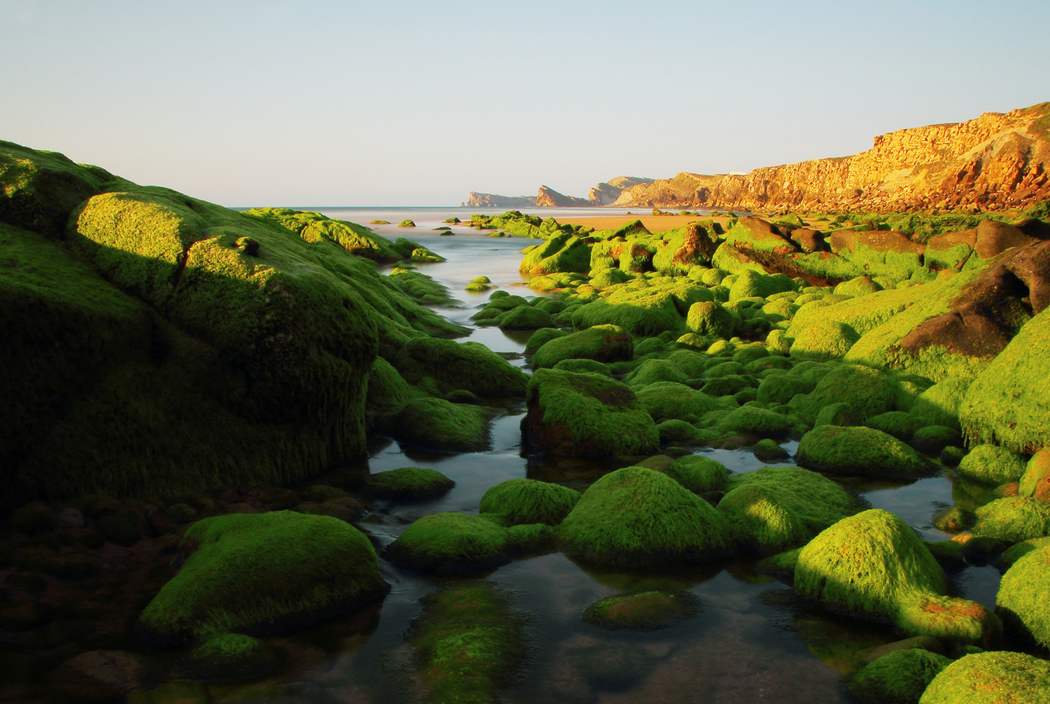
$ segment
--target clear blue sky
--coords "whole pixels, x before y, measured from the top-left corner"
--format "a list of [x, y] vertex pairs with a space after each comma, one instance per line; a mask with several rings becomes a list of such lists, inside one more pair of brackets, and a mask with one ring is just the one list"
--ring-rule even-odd
[[0, 139], [64, 153], [77, 162], [95, 163], [139, 183], [164, 185], [226, 205], [458, 205], [470, 191], [533, 195], [541, 182], [567, 194], [585, 195], [589, 186], [618, 175], [669, 177], [680, 171], [720, 173], [867, 150], [874, 135], [906, 127], [959, 121], [1050, 100], [1050, 4], [1047, 0], [767, 1], [546, 1], [341, 2], [0, 0]]

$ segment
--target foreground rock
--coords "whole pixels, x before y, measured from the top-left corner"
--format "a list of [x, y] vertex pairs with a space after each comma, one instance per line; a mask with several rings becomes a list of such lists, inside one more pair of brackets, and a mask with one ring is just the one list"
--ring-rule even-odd
[[150, 640], [174, 643], [225, 632], [272, 633], [356, 607], [385, 595], [388, 587], [379, 573], [377, 556], [365, 534], [335, 518], [281, 511], [261, 514], [232, 514], [200, 520], [187, 530], [182, 542], [199, 546], [178, 573], [147, 606], [138, 620]]
[[967, 655], [950, 664], [935, 677], [920, 699], [920, 704], [956, 704], [963, 701], [969, 704], [1044, 704], [1047, 700], [1047, 693], [1050, 689], [1050, 662], [1029, 655], [1011, 652], [986, 652]]

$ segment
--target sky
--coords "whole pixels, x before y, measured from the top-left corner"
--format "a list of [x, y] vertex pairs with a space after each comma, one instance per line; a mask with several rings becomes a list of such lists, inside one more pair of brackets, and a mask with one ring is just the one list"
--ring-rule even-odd
[[679, 172], [721, 173], [865, 151], [874, 136], [907, 127], [958, 121], [1050, 101], [1050, 63], [1045, 28], [1050, 26], [1048, 0], [764, 1], [528, 1], [233, 1], [0, 0], [0, 139], [65, 154], [76, 162], [96, 164], [138, 183], [165, 186], [227, 206], [454, 206], [474, 191], [511, 195], [534, 194], [541, 184], [581, 197], [595, 184], [619, 175], [667, 178]]

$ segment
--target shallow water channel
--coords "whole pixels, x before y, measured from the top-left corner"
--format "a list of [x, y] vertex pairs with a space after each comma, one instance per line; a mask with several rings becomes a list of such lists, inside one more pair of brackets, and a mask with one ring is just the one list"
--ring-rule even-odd
[[[803, 702], [810, 704], [850, 701], [839, 679], [858, 651], [901, 638], [890, 630], [844, 620], [794, 601], [792, 589], [755, 572], [748, 558], [684, 570], [637, 573], [599, 569], [554, 553], [517, 561], [479, 578], [505, 586], [515, 607], [527, 615], [530, 652], [514, 683], [499, 694], [504, 702]], [[282, 668], [257, 681], [206, 685], [211, 701], [238, 699], [281, 702], [409, 702], [415, 697], [405, 631], [422, 610], [418, 599], [455, 579], [439, 578], [381, 561], [382, 573], [393, 588], [382, 604], [272, 642], [291, 654]], [[559, 460], [534, 456], [522, 447], [519, 424], [526, 409], [522, 403], [502, 407], [504, 414], [492, 423], [492, 447], [486, 452], [451, 455], [404, 449], [391, 440], [375, 440], [369, 458], [350, 470], [377, 472], [407, 466], [434, 468], [455, 480], [456, 488], [437, 500], [413, 504], [376, 503], [358, 527], [367, 532], [379, 550], [392, 542], [409, 523], [422, 516], [446, 510], [477, 514], [479, 501], [487, 488], [509, 479], [523, 477], [558, 482], [582, 490], [601, 475], [621, 465], [590, 460]], [[405, 236], [448, 258], [448, 262], [420, 266], [421, 271], [448, 285], [464, 306], [437, 310], [462, 325], [489, 294], [468, 294], [462, 289], [470, 279], [485, 274], [499, 287], [527, 297], [533, 295], [518, 276], [519, 251], [533, 241], [516, 238], [490, 238], [456, 225], [455, 236], [441, 236], [431, 229], [441, 223], [435, 215], [432, 223], [417, 216], [415, 230], [378, 225], [375, 229], [387, 237]], [[689, 591], [702, 601], [702, 613], [673, 627], [649, 632], [604, 630], [581, 621], [583, 609], [599, 599], [625, 591], [656, 588]], [[904, 484], [849, 481], [846, 485], [870, 505], [897, 513], [929, 541], [949, 537], [931, 526], [931, 514], [954, 504], [952, 479], [945, 475]], [[999, 577], [994, 567], [970, 567], [954, 579], [956, 593], [993, 608]], [[470, 337], [524, 365], [520, 355], [528, 335], [507, 336], [496, 328], [476, 329]], [[726, 465], [733, 472], [749, 472], [765, 465], [748, 450], [715, 450], [697, 449]], [[798, 443], [783, 444], [793, 454]]]

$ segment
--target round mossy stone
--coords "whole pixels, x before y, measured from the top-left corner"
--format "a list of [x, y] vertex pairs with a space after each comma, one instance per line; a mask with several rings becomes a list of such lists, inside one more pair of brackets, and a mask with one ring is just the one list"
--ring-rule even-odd
[[783, 373], [769, 375], [762, 380], [758, 388], [758, 393], [756, 400], [765, 404], [779, 404], [788, 403], [796, 394], [807, 394], [813, 391], [816, 385], [815, 381]]
[[718, 504], [718, 510], [727, 517], [739, 542], [750, 549], [763, 554], [777, 553], [805, 544], [818, 533], [856, 510], [856, 500], [835, 482], [811, 471], [796, 467], [763, 467], [756, 471], [733, 475], [728, 482], [728, 492]]
[[1027, 464], [1025, 471], [1020, 480], [1018, 492], [1019, 496], [1030, 496], [1050, 502], [1050, 448], [1045, 448], [1034, 454]]
[[825, 406], [839, 402], [849, 403], [852, 409], [861, 420], [893, 410], [896, 402], [896, 380], [884, 372], [861, 365], [853, 364], [815, 364], [808, 368], [799, 365], [793, 370], [793, 374], [813, 379], [819, 376], [815, 389], [803, 399], [798, 409], [799, 416], [808, 422], [813, 422]]
[[790, 454], [774, 440], [766, 438], [756, 443], [752, 448], [755, 456], [762, 461], [775, 461], [787, 459]]
[[860, 276], [838, 284], [833, 291], [834, 294], [844, 295], [856, 297], [865, 295], [883, 290], [883, 286], [873, 280], [868, 276]]
[[826, 425], [817, 427], [803, 435], [799, 443], [797, 457], [799, 464], [816, 470], [849, 475], [883, 477], [921, 477], [933, 475], [938, 471], [938, 467], [907, 445], [888, 434], [868, 427], [842, 427]]
[[791, 358], [818, 360], [839, 359], [845, 356], [856, 342], [860, 339], [860, 334], [851, 326], [845, 323], [829, 319], [825, 319], [807, 326], [795, 333], [795, 337], [790, 349]]
[[669, 360], [661, 359], [647, 359], [624, 377], [624, 382], [635, 389], [657, 382], [671, 382], [683, 384], [689, 381], [689, 376], [675, 364]]
[[552, 338], [535, 351], [531, 364], [537, 369], [552, 367], [564, 359], [580, 358], [591, 359], [606, 363], [622, 360], [633, 360], [633, 341], [631, 335], [624, 329], [615, 325], [596, 325], [580, 332]]
[[726, 339], [732, 336], [735, 323], [733, 314], [717, 302], [711, 301], [700, 301], [692, 304], [689, 308], [686, 317], [686, 327], [694, 334]]
[[499, 320], [500, 329], [517, 330], [532, 330], [555, 326], [550, 313], [537, 307], [525, 305], [515, 308], [502, 315]]
[[684, 421], [676, 419], [670, 419], [657, 424], [657, 430], [661, 444], [680, 445], [690, 445], [699, 443], [701, 435], [698, 429], [694, 426]]
[[729, 482], [727, 468], [721, 463], [713, 459], [699, 455], [686, 455], [673, 461], [663, 472], [688, 490], [698, 495], [725, 490]]
[[1008, 543], [1016, 543], [1031, 539], [1050, 536], [1050, 503], [1030, 497], [1008, 497], [993, 501], [976, 509], [977, 520], [973, 527], [974, 536], [993, 538]]
[[335, 518], [283, 511], [258, 514], [232, 514], [202, 519], [187, 529], [182, 542], [199, 545], [180, 570], [147, 606], [138, 620], [143, 628], [159, 640], [184, 640], [192, 636], [209, 635], [226, 631], [272, 632], [354, 607], [383, 596], [388, 588], [379, 572], [377, 556], [368, 538], [354, 527]]
[[405, 467], [369, 475], [365, 482], [375, 497], [386, 499], [407, 500], [424, 500], [436, 498], [445, 494], [455, 486], [455, 482], [436, 470], [426, 468]]
[[383, 555], [388, 560], [420, 569], [446, 574], [468, 574], [489, 571], [512, 560], [508, 548], [508, 533], [507, 529], [484, 517], [449, 512], [429, 515], [414, 521], [386, 550]]
[[623, 567], [637, 567], [676, 562], [694, 562], [725, 554], [733, 547], [728, 524], [720, 513], [671, 478], [654, 471], [638, 467], [626, 467], [604, 476], [591, 486], [559, 527], [559, 543], [567, 554], [595, 563]]
[[939, 511], [933, 515], [932, 522], [935, 527], [947, 533], [955, 534], [970, 529], [976, 521], [976, 516], [973, 510], [963, 507], [952, 507], [952, 508]]
[[842, 402], [838, 403], [833, 403], [823, 407], [814, 422], [814, 427], [827, 425], [845, 427], [860, 425], [860, 420], [849, 403]]
[[1002, 552], [998, 559], [997, 564], [1001, 568], [1009, 568], [1019, 559], [1030, 552], [1037, 549], [1050, 548], [1050, 537], [1043, 537], [1024, 541], [1014, 545]]
[[654, 591], [635, 592], [610, 596], [592, 604], [585, 610], [582, 618], [585, 622], [611, 629], [652, 630], [665, 628], [683, 620], [693, 617], [701, 611], [701, 604], [698, 598], [687, 592]]
[[996, 486], [1006, 483], [1019, 481], [1025, 471], [1026, 465], [1025, 461], [1021, 455], [1006, 448], [988, 444], [974, 446], [969, 453], [961, 460], [954, 472], [971, 481], [990, 486]]
[[922, 420], [919, 418], [902, 411], [890, 411], [867, 418], [863, 425], [888, 434], [904, 442], [908, 442], [916, 431], [922, 427]]
[[770, 437], [777, 437], [786, 433], [794, 423], [792, 418], [766, 409], [753, 406], [743, 406], [730, 412], [719, 424], [719, 429], [728, 433], [747, 433], [759, 436]]
[[1050, 690], [1050, 662], [1022, 653], [995, 651], [967, 655], [951, 663], [934, 678], [919, 700], [919, 704], [1046, 704]]
[[946, 426], [931, 425], [918, 429], [912, 436], [909, 442], [912, 446], [922, 452], [933, 455], [939, 455], [945, 447], [961, 445], [962, 441], [961, 435], [957, 429]]
[[504, 525], [533, 524], [540, 523], [553, 526], [561, 523], [565, 516], [571, 511], [582, 496], [580, 492], [557, 484], [524, 478], [516, 478], [501, 483], [488, 489], [482, 497], [479, 508], [480, 513], [498, 516]]
[[638, 400], [647, 413], [657, 422], [673, 419], [683, 420], [687, 422], [694, 421], [709, 412], [719, 408], [719, 402], [710, 395], [677, 382], [654, 382], [637, 388], [635, 393]]
[[596, 373], [611, 377], [612, 373], [608, 365], [594, 360], [586, 359], [566, 359], [557, 363], [553, 368], [560, 371], [566, 371], [576, 373]]
[[932, 680], [951, 662], [947, 657], [919, 648], [913, 648], [889, 653], [862, 668], [849, 684], [849, 692], [855, 699], [866, 704], [916, 704]]
[[482, 451], [489, 447], [489, 420], [493, 413], [488, 407], [454, 403], [443, 399], [429, 397], [415, 399], [406, 404], [399, 415], [392, 430], [393, 436], [400, 442], [441, 451], [468, 452]]
[[1050, 649], [1050, 605], [1047, 598], [1047, 590], [1050, 583], [1050, 545], [1032, 550], [1018, 559], [1003, 575], [996, 601], [996, 611], [1002, 620], [1006, 631], [1026, 645], [1034, 644], [1043, 649]]

